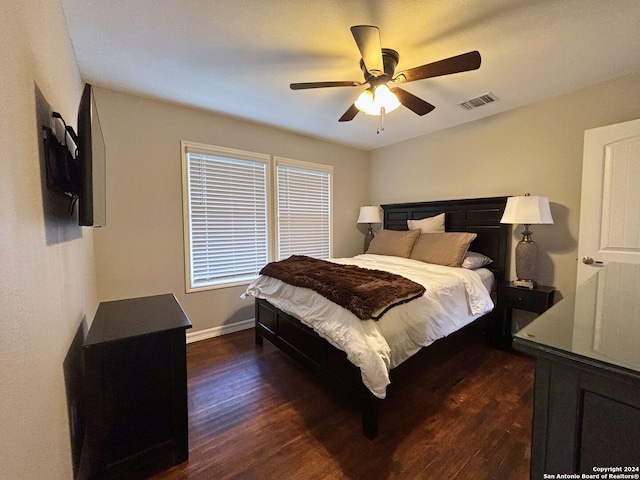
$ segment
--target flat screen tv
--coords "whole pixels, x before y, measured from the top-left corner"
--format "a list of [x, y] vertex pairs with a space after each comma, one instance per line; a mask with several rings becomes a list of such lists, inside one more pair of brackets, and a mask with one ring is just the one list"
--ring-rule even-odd
[[76, 193], [78, 197], [78, 213], [79, 225], [100, 227], [106, 225], [106, 149], [92, 88], [91, 84], [86, 84], [80, 102], [77, 125], [78, 129], [77, 137], [78, 157], [78, 175]]

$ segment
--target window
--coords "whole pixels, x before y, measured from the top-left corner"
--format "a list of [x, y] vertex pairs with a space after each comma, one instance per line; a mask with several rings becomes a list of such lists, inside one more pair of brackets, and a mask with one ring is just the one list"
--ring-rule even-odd
[[305, 255], [322, 259], [331, 257], [331, 167], [294, 161], [275, 157], [277, 199], [276, 200], [278, 239], [277, 259], [283, 259], [295, 254]]
[[[324, 258], [331, 257], [331, 213], [332, 167], [237, 150], [182, 141], [183, 169], [183, 195], [185, 250], [186, 292], [244, 284], [255, 278], [266, 263], [295, 254]], [[271, 177], [275, 178], [275, 190], [271, 192]]]
[[188, 292], [222, 285], [226, 286], [245, 283], [255, 277], [269, 259], [268, 225], [268, 197], [269, 189], [268, 174], [269, 156], [183, 142], [183, 181], [186, 182], [184, 207], [185, 211], [185, 250]]

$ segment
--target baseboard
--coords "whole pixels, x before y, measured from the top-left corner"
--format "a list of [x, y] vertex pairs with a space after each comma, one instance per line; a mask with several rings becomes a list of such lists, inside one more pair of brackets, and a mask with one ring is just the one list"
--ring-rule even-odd
[[186, 342], [187, 344], [236, 332], [254, 327], [255, 323], [255, 319], [248, 319], [240, 322], [236, 322], [232, 324], [209, 328], [204, 330], [200, 330], [186, 333]]

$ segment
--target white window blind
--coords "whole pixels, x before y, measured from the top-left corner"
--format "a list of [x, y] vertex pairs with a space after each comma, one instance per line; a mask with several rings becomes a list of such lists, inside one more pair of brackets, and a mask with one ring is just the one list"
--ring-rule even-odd
[[184, 167], [187, 181], [187, 225], [185, 236], [189, 241], [187, 292], [219, 285], [227, 285], [246, 282], [256, 277], [261, 268], [268, 262], [268, 156], [217, 148], [207, 150], [186, 144]]
[[276, 158], [277, 220], [278, 235], [277, 239], [278, 251], [278, 259], [284, 259], [294, 254], [303, 255], [324, 259], [331, 258], [331, 167], [292, 161]]

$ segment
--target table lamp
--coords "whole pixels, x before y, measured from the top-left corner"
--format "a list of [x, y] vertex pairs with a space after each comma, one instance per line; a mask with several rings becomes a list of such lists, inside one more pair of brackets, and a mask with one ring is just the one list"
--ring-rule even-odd
[[537, 264], [538, 250], [536, 245], [531, 238], [532, 233], [529, 228], [531, 224], [553, 224], [553, 219], [550, 210], [548, 197], [538, 196], [532, 196], [528, 193], [523, 196], [509, 197], [501, 221], [506, 224], [522, 224], [526, 227], [522, 233], [523, 237], [516, 247], [516, 272], [517, 280], [513, 282], [515, 286], [532, 289], [536, 286], [535, 280], [537, 272]]
[[364, 253], [368, 250], [370, 243], [374, 236], [372, 229], [372, 224], [377, 223], [382, 223], [381, 215], [380, 214], [380, 210], [378, 206], [361, 206], [360, 209], [360, 213], [358, 218], [357, 223], [368, 223], [368, 229], [365, 235], [364, 240]]

